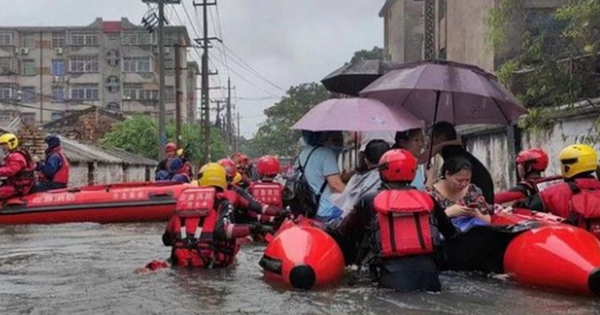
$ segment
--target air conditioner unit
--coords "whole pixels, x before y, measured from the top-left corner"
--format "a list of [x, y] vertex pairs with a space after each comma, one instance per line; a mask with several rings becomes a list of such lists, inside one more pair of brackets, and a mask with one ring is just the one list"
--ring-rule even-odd
[[27, 55], [29, 52], [29, 48], [25, 47], [21, 48], [21, 54], [23, 55]]
[[62, 55], [63, 53], [63, 48], [62, 48], [58, 47], [60, 48], [55, 48], [55, 51], [57, 55]]
[[164, 50], [165, 54], [169, 54], [171, 50], [171, 48], [169, 47], [165, 47]]

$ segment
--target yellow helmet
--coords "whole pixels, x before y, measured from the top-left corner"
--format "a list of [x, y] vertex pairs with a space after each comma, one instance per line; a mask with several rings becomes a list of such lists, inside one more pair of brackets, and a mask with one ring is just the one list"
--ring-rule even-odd
[[216, 187], [225, 190], [227, 186], [226, 176], [226, 172], [224, 168], [220, 165], [216, 163], [206, 163], [200, 170], [198, 176], [198, 185], [201, 187]]
[[10, 133], [6, 133], [0, 136], [0, 145], [6, 144], [9, 150], [13, 150], [17, 147], [19, 143], [17, 138], [14, 134]]
[[199, 186], [199, 181], [197, 180], [193, 180], [192, 182], [191, 180], [191, 185], [194, 186]]
[[561, 151], [559, 155], [559, 159], [561, 163], [561, 168], [562, 176], [566, 178], [571, 178], [579, 174], [596, 171], [598, 167], [598, 158], [595, 149], [588, 145], [581, 144], [569, 145]]
[[233, 184], [236, 185], [241, 182], [242, 178], [242, 177], [241, 173], [237, 172], [236, 173], [236, 174], [232, 181]]

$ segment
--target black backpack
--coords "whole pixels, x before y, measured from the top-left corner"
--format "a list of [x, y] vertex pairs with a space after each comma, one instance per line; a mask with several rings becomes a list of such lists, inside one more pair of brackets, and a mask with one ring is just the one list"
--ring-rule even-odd
[[[289, 207], [292, 213], [304, 215], [309, 218], [312, 218], [316, 215], [321, 196], [327, 185], [327, 181], [325, 180], [317, 195], [313, 192], [304, 174], [304, 168], [298, 156], [297, 165], [291, 175], [287, 178], [283, 193], [283, 201], [284, 207]], [[310, 151], [304, 164], [306, 167], [311, 156], [318, 147], [315, 147]]]

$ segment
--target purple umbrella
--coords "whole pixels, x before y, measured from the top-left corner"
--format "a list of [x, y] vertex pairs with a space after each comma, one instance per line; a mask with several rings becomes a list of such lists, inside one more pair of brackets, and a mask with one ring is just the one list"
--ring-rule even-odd
[[377, 100], [362, 98], [345, 98], [341, 99], [330, 99], [320, 103], [314, 107], [292, 126], [292, 129], [315, 131], [401, 131], [418, 128], [424, 128], [424, 122], [419, 120], [402, 108], [392, 108]]
[[497, 124], [510, 125], [519, 117], [528, 112], [517, 99], [500, 84], [494, 76], [475, 66], [453, 62], [434, 60], [409, 63], [404, 65], [400, 68], [387, 73], [369, 85], [360, 92], [360, 96], [378, 99], [389, 105], [397, 105], [403, 107], [416, 116], [429, 122], [446, 121], [455, 125], [468, 124]]

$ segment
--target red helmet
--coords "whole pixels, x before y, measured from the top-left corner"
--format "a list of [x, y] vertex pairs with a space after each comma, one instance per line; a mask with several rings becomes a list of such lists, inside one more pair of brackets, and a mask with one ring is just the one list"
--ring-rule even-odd
[[383, 182], [412, 182], [415, 178], [417, 166], [417, 162], [414, 156], [409, 151], [402, 149], [394, 149], [387, 151], [380, 159], [378, 168], [379, 166], [380, 175]]
[[281, 166], [279, 161], [277, 157], [268, 155], [260, 158], [257, 163], [257, 168], [258, 172], [261, 177], [266, 176], [272, 176], [276, 175], [280, 172]]
[[533, 170], [543, 172], [541, 171], [545, 171], [549, 163], [549, 159], [548, 155], [545, 151], [540, 148], [534, 148], [522, 151], [517, 155], [516, 162], [517, 163], [529, 168], [529, 170]]
[[177, 149], [177, 147], [175, 143], [169, 142], [171, 143], [166, 144], [165, 148], [165, 152], [167, 153], [171, 152], [175, 152]]
[[226, 176], [231, 179], [235, 177], [237, 171], [236, 169], [236, 165], [234, 161], [228, 158], [220, 159], [217, 163], [221, 165], [226, 171]]

